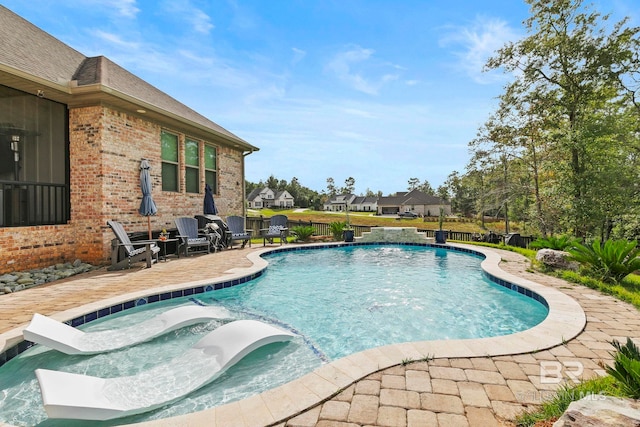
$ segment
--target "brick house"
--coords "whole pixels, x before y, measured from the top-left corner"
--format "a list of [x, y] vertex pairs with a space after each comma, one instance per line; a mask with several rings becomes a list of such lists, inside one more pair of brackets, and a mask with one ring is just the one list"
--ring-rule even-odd
[[153, 230], [174, 227], [173, 218], [180, 216], [191, 216], [202, 213], [205, 183], [214, 189], [216, 205], [223, 216], [235, 214], [244, 215], [244, 157], [258, 149], [102, 56], [87, 57], [49, 35], [4, 7], [0, 6], [0, 165], [0, 273], [40, 267], [76, 259], [95, 264], [108, 263], [113, 232], [106, 225], [107, 219], [122, 222], [128, 231], [147, 231], [147, 218], [138, 214], [141, 198], [139, 165], [142, 158], [150, 161], [154, 200], [158, 208], [158, 215], [150, 217]]

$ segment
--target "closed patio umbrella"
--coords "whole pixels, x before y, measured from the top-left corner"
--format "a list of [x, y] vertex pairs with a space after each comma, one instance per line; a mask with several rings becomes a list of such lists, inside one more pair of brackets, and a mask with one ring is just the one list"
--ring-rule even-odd
[[212, 188], [207, 183], [205, 186], [205, 191], [203, 211], [204, 215], [217, 215], [218, 211], [215, 205]]
[[150, 166], [147, 159], [142, 159], [140, 165], [140, 184], [143, 196], [139, 210], [140, 215], [147, 216], [148, 222], [148, 236], [150, 240], [152, 237], [150, 221], [150, 216], [157, 214], [157, 208], [151, 194], [152, 192], [152, 187], [150, 173]]

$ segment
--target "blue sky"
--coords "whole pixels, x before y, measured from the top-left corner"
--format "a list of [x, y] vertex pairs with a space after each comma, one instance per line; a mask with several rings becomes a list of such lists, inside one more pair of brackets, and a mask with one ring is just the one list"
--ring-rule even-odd
[[[436, 189], [453, 170], [463, 173], [470, 157], [467, 145], [497, 105], [496, 98], [509, 77], [499, 72], [483, 73], [482, 68], [487, 58], [507, 41], [515, 41], [525, 35], [522, 23], [528, 16], [528, 5], [521, 0], [461, 0], [439, 1], [415, 0], [166, 0], [3, 0], [5, 6], [87, 56], [103, 55], [261, 149], [246, 158], [246, 179], [256, 182], [271, 176], [289, 181], [295, 176], [303, 185], [320, 192], [326, 188], [326, 179], [331, 176], [339, 187], [349, 176], [355, 179], [357, 194], [369, 190], [386, 194], [406, 190], [409, 177], [428, 181]], [[596, 10], [612, 14], [616, 21], [628, 15], [639, 26], [640, 0], [596, 0]]]

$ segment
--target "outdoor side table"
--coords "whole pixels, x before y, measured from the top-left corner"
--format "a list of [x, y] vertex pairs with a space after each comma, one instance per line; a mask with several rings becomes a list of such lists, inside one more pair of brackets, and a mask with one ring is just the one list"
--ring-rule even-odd
[[[168, 238], [163, 240], [159, 239], [156, 241], [161, 244], [161, 250], [162, 248], [160, 259], [166, 262], [167, 256], [167, 243], [170, 242], [176, 242], [180, 239], [176, 238]], [[178, 256], [179, 258], [179, 254], [178, 252]]]

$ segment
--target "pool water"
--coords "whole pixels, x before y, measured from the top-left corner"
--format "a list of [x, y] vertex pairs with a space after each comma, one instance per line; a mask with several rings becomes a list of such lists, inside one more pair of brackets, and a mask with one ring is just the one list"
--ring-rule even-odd
[[[440, 339], [476, 338], [510, 334], [533, 327], [546, 317], [548, 309], [540, 303], [489, 281], [481, 272], [481, 257], [444, 249], [397, 245], [373, 245], [282, 252], [266, 256], [269, 266], [265, 274], [246, 284], [190, 297], [143, 306], [84, 325], [81, 329], [91, 331], [124, 327], [136, 323], [179, 305], [192, 304], [220, 305], [228, 309], [239, 319], [259, 319], [300, 334], [291, 342], [268, 345], [252, 353], [212, 383], [172, 404], [152, 412], [94, 425], [115, 425], [157, 419], [197, 411], [241, 399], [296, 379], [325, 363], [368, 348], [400, 342]], [[168, 369], [180, 369], [169, 363], [206, 334], [221, 325], [221, 320], [179, 329], [149, 342], [111, 353], [88, 356], [69, 356], [37, 345], [0, 367], [0, 421], [22, 426], [85, 426], [85, 421], [48, 420], [42, 406], [39, 388], [33, 372], [38, 367], [105, 377], [132, 375], [154, 366], [166, 364]]]

